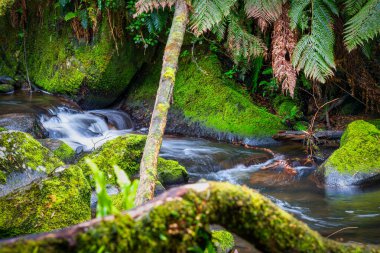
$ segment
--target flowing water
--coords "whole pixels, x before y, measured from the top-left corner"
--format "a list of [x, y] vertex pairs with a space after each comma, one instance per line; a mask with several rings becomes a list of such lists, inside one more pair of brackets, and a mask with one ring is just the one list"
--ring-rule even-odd
[[[219, 181], [225, 181], [237, 184], [244, 184], [262, 193], [283, 209], [291, 213], [325, 236], [327, 236], [340, 229], [350, 227], [330, 237], [332, 238], [359, 242], [380, 244], [380, 187], [361, 189], [330, 189], [318, 188], [312, 177], [315, 168], [302, 165], [298, 160], [305, 157], [302, 146], [294, 144], [280, 144], [267, 146], [276, 153], [275, 159], [265, 153], [246, 149], [242, 147], [195, 138], [185, 138], [168, 136], [164, 140], [161, 152], [162, 157], [178, 161], [187, 168], [190, 174], [190, 181], [194, 182], [202, 178]], [[61, 106], [51, 108], [39, 116], [43, 125], [48, 131], [51, 138], [61, 139], [76, 149], [91, 150], [108, 140], [129, 133], [134, 132], [133, 123], [126, 113], [114, 110], [80, 111]], [[261, 170], [262, 167], [276, 160], [285, 158], [290, 159], [298, 172], [296, 176], [290, 176], [280, 170]], [[7, 111], [13, 111], [10, 107], [12, 99], [8, 99]], [[0, 108], [4, 108], [4, 103], [0, 97]], [[32, 99], [31, 104], [35, 104]]]

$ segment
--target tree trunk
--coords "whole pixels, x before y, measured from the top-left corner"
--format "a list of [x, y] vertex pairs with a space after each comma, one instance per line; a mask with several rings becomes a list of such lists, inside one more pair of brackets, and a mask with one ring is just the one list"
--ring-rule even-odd
[[262, 252], [341, 252], [380, 252], [379, 246], [369, 246], [361, 244], [344, 244], [323, 237], [318, 233], [312, 230], [305, 224], [281, 209], [259, 193], [244, 186], [236, 186], [228, 183], [207, 182], [183, 186], [169, 190], [153, 200], [124, 214], [115, 216], [108, 216], [103, 219], [95, 219], [63, 230], [37, 235], [33, 235], [0, 241], [0, 253], [35, 252], [157, 252], [186, 252], [191, 247], [205, 247], [205, 238], [210, 235], [209, 224], [217, 224], [238, 235], [255, 245]]
[[136, 206], [140, 205], [153, 198], [157, 176], [157, 162], [167, 121], [167, 116], [171, 101], [172, 101], [172, 95], [175, 82], [175, 78], [178, 67], [178, 60], [183, 41], [188, 20], [188, 8], [184, 0], [178, 0], [175, 7], [175, 11], [170, 32], [163, 57], [163, 62], [160, 81], [150, 125], [149, 131], [140, 166], [140, 181], [135, 202]]

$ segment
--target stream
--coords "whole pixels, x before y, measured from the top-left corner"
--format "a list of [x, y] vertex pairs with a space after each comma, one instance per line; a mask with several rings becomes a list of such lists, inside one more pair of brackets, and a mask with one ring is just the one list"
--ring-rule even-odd
[[[335, 234], [330, 238], [346, 241], [380, 244], [380, 187], [365, 188], [335, 189], [319, 188], [312, 179], [312, 175], [315, 168], [300, 165], [296, 160], [306, 158], [301, 144], [269, 144], [264, 146], [273, 150], [277, 155], [273, 158], [262, 152], [246, 149], [242, 147], [198, 138], [168, 136], [164, 139], [161, 151], [161, 157], [176, 160], [188, 169], [191, 183], [203, 178], [209, 180], [224, 181], [247, 186], [257, 190], [283, 209], [291, 213], [325, 236], [329, 235], [343, 228], [354, 227]], [[80, 111], [69, 107], [56, 98], [45, 94], [39, 94], [28, 97], [16, 95], [0, 95], [0, 119], [2, 114], [18, 112], [35, 112], [51, 138], [61, 139], [77, 150], [89, 151], [101, 145], [108, 140], [129, 133], [146, 133], [146, 129], [137, 130], [129, 116], [123, 112], [111, 109], [88, 111]], [[294, 176], [287, 175], [280, 170], [260, 170], [263, 166], [270, 163], [272, 159], [291, 158], [298, 173]]]

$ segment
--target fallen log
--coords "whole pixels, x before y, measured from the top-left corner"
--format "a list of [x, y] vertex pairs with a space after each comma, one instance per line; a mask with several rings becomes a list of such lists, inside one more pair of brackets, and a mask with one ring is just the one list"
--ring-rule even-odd
[[[274, 140], [281, 141], [290, 141], [301, 142], [307, 139], [309, 135], [308, 132], [304, 131], [280, 131], [280, 132], [276, 134], [272, 137]], [[319, 131], [312, 134], [312, 135], [315, 139], [320, 141], [323, 140], [340, 140], [341, 136], [343, 135], [343, 131], [336, 131], [331, 130], [327, 131]]]
[[376, 246], [357, 244], [344, 244], [323, 237], [318, 233], [312, 230], [306, 225], [278, 207], [259, 193], [244, 186], [237, 186], [227, 183], [207, 182], [187, 185], [172, 189], [143, 205], [120, 215], [107, 217], [93, 220], [61, 230], [37, 235], [32, 235], [0, 241], [0, 253], [21, 252], [185, 252], [194, 247], [204, 249], [210, 234], [209, 224], [217, 224], [238, 235], [252, 243], [263, 252], [380, 252], [380, 248]]

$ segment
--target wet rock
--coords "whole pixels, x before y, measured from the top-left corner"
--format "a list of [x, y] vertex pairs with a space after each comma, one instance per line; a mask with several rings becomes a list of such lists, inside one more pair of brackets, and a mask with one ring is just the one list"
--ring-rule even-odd
[[81, 170], [77, 170], [74, 168], [69, 168], [60, 172], [54, 173], [48, 178], [36, 180], [29, 185], [0, 198], [0, 238], [11, 237], [18, 235], [45, 232], [66, 227], [83, 222], [91, 218], [90, 201], [91, 191], [88, 183]]
[[29, 113], [10, 113], [12, 114], [8, 114], [0, 115], [0, 126], [9, 130], [14, 130], [23, 132], [31, 134], [34, 138], [44, 138], [48, 136], [48, 133], [44, 128], [40, 122], [35, 114]]
[[12, 85], [6, 84], [0, 84], [0, 93], [10, 93], [14, 92], [14, 87]]
[[380, 130], [373, 125], [362, 120], [358, 120], [348, 125], [348, 126], [341, 139], [340, 148], [333, 153], [318, 169], [316, 173], [318, 179], [325, 183], [326, 185], [335, 187], [354, 186], [358, 186], [370, 184], [380, 181]]
[[2, 131], [0, 134], [0, 170], [7, 172], [30, 170], [37, 170], [49, 173], [56, 168], [62, 166], [63, 164], [56, 156], [43, 146], [29, 134], [17, 131]]
[[68, 145], [64, 142], [60, 140], [54, 139], [42, 139], [38, 140], [42, 145], [52, 151], [54, 155], [58, 157], [60, 159], [67, 164], [74, 162], [76, 155], [76, 151], [75, 151]]
[[[85, 158], [89, 158], [108, 176], [107, 181], [110, 184], [116, 185], [116, 177], [112, 166], [117, 165], [127, 173], [129, 177], [136, 177], [138, 174], [143, 151], [145, 145], [146, 137], [147, 136], [141, 135], [128, 134], [106, 142], [103, 146], [81, 159], [76, 166], [80, 167], [84, 172], [85, 176], [89, 178], [93, 186], [92, 173], [85, 161]], [[166, 160], [162, 158], [159, 158], [158, 163], [158, 179], [164, 186], [168, 185], [185, 183], [188, 181], [188, 177], [186, 169], [175, 161]]]
[[8, 76], [0, 76], [0, 84], [5, 84], [14, 85], [16, 81], [12, 78]]

